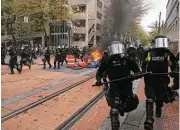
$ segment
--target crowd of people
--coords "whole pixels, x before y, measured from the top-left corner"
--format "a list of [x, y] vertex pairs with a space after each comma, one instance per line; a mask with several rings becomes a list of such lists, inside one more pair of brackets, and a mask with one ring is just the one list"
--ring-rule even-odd
[[[138, 96], [133, 93], [133, 86], [132, 81], [140, 78], [144, 77], [145, 86], [146, 106], [145, 105], [146, 113], [146, 119], [144, 123], [144, 130], [153, 130], [154, 116], [153, 117], [154, 109], [154, 102], [156, 106], [155, 112], [157, 118], [160, 118], [162, 113], [162, 108], [164, 103], [172, 103], [178, 95], [177, 91], [175, 91], [179, 89], [179, 54], [176, 56], [169, 50], [168, 45], [168, 41], [166, 37], [167, 36], [157, 35], [152, 42], [151, 48], [144, 50], [141, 45], [137, 50], [134, 46], [131, 46], [126, 50], [124, 46], [121, 42], [115, 41], [108, 45], [106, 50], [100, 62], [100, 64], [96, 74], [96, 82], [94, 86], [100, 86], [104, 84], [106, 91], [106, 98], [107, 102], [110, 107], [110, 112], [111, 124], [112, 130], [119, 130], [120, 125], [119, 118], [119, 114], [124, 117], [124, 113], [130, 112], [136, 109], [139, 103]], [[173, 86], [168, 86], [170, 82], [170, 77], [173, 78]], [[139, 59], [137, 61], [137, 55], [139, 55]], [[131, 72], [135, 72], [132, 76]], [[168, 71], [170, 67], [171, 72]]]
[[[71, 48], [62, 47], [58, 46], [55, 50], [50, 49], [50, 47], [46, 45], [45, 44], [45, 48], [42, 51], [42, 53], [35, 48], [24, 45], [23, 44], [20, 50], [13, 46], [9, 46], [7, 49], [7, 51], [5, 51], [5, 49], [2, 45], [1, 50], [1, 64], [3, 65], [7, 64], [5, 62], [5, 58], [7, 54], [8, 53], [10, 57], [9, 62], [10, 72], [11, 70], [10, 74], [14, 74], [14, 69], [17, 69], [20, 74], [23, 69], [23, 67], [24, 65], [29, 67], [30, 70], [31, 68], [32, 63], [33, 65], [34, 59], [37, 59], [37, 57], [42, 57], [43, 67], [45, 70], [46, 68], [46, 63], [48, 63], [50, 69], [52, 66], [50, 62], [52, 54], [53, 56], [54, 54], [54, 69], [60, 69], [60, 65], [63, 66], [64, 62], [67, 64], [67, 60], [66, 59], [67, 55], [71, 54], [72, 55], [75, 57], [75, 62], [79, 59], [83, 61], [84, 61], [89, 53], [89, 49], [85, 48], [84, 47], [81, 51], [78, 47], [69, 47]], [[20, 62], [18, 62], [18, 55], [20, 58]], [[58, 62], [58, 67], [57, 65]]]
[[[156, 107], [156, 117], [161, 117], [162, 108], [164, 103], [173, 102], [178, 94], [176, 92], [179, 88], [179, 52], [176, 57], [168, 48], [168, 41], [166, 36], [158, 35], [152, 41], [151, 47], [145, 50], [141, 44], [137, 47], [133, 46], [133, 44], [126, 48], [125, 45], [118, 41], [115, 41], [109, 44], [105, 49], [102, 57], [98, 65], [98, 69], [96, 75], [96, 81], [95, 86], [102, 86], [102, 79], [105, 84], [107, 104], [111, 107], [110, 112], [112, 130], [118, 130], [120, 126], [119, 115], [124, 116], [124, 113], [132, 111], [136, 109], [139, 103], [137, 95], [133, 94], [132, 87], [132, 81], [140, 78], [144, 77], [145, 86], [146, 104], [146, 119], [144, 125], [145, 130], [153, 130], [153, 122], [154, 124], [153, 112], [154, 108], [153, 104], [155, 101]], [[7, 50], [10, 56], [9, 65], [11, 73], [9, 74], [14, 74], [14, 69], [16, 69], [20, 74], [24, 65], [28, 66], [30, 70], [33, 60], [37, 58], [36, 49], [26, 46], [22, 46], [20, 51], [17, 51], [15, 47], [10, 46]], [[84, 62], [86, 56], [90, 55], [91, 52], [90, 49], [84, 48], [81, 50], [76, 47], [67, 48], [58, 46], [54, 51], [54, 69], [59, 69], [66, 61], [66, 65], [67, 63], [66, 57], [70, 54], [74, 56], [76, 62], [78, 58]], [[53, 51], [46, 44], [42, 54], [43, 68], [46, 69], [46, 63], [48, 63], [50, 69], [52, 66], [50, 60]], [[1, 49], [1, 64], [5, 64], [4, 60], [6, 55], [3, 46]], [[170, 80], [169, 75], [173, 80], [173, 86], [169, 87]], [[18, 64], [17, 58], [18, 54], [21, 58], [20, 62]], [[134, 72], [134, 75], [132, 76], [131, 72]], [[171, 72], [168, 71], [170, 67]], [[107, 82], [109, 79], [109, 85]]]

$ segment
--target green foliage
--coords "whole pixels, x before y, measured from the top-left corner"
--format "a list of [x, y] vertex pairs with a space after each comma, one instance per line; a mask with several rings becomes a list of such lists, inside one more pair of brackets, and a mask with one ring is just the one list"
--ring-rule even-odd
[[[34, 32], [44, 32], [47, 36], [48, 29], [49, 29], [48, 25], [51, 24], [55, 23], [56, 21], [61, 20], [70, 19], [72, 15], [70, 6], [66, 5], [67, 4], [63, 1], [65, 0], [15, 0], [6, 0], [3, 2], [2, 9], [3, 16], [2, 18], [3, 22], [6, 27], [13, 24], [13, 28], [9, 27], [10, 28], [7, 28], [9, 32], [14, 33], [14, 32], [28, 35]], [[25, 23], [24, 20], [24, 16], [27, 16], [28, 18], [28, 23]], [[15, 19], [10, 18], [10, 16], [15, 16]]]
[[148, 46], [149, 42], [149, 36], [143, 29], [140, 25], [140, 24], [135, 21], [137, 20], [135, 20], [130, 24], [129, 25], [128, 30], [128, 34], [134, 41], [139, 40], [140, 40], [140, 44], [141, 42], [144, 46]]

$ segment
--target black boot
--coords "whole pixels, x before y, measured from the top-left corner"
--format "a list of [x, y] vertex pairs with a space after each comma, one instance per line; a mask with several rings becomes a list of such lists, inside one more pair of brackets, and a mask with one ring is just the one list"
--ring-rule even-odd
[[120, 125], [119, 118], [119, 114], [117, 109], [113, 109], [113, 107], [110, 112], [111, 122], [111, 124], [112, 130], [119, 130]]
[[146, 120], [144, 123], [144, 129], [147, 130], [153, 130], [153, 125], [154, 121], [153, 116], [153, 100], [151, 99], [147, 99], [146, 102], [146, 117], [147, 115]]
[[19, 73], [20, 74], [22, 70], [21, 68], [17, 68], [17, 70]]
[[49, 69], [51, 69], [51, 63], [49, 66]]
[[31, 69], [31, 64], [28, 64], [29, 69]]
[[156, 117], [160, 118], [161, 116], [162, 110], [161, 109], [163, 105], [163, 103], [161, 102], [157, 102], [156, 105]]
[[10, 68], [10, 71], [12, 71], [8, 74], [14, 74], [14, 72], [13, 68]]

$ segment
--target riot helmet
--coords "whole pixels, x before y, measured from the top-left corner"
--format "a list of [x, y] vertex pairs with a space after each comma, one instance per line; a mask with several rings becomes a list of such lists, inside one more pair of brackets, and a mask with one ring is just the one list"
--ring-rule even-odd
[[158, 35], [158, 37], [157, 35], [153, 41], [152, 48], [168, 48], [168, 38], [165, 36]]
[[116, 41], [114, 41], [110, 43], [107, 48], [108, 52], [108, 53], [110, 56], [113, 55], [121, 55], [121, 57], [124, 57], [125, 53], [125, 48], [124, 44], [120, 43], [122, 42]]

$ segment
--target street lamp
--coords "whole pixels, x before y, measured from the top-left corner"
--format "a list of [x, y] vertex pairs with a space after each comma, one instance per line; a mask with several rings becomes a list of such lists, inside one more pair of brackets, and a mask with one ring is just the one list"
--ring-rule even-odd
[[[25, 14], [24, 18], [24, 22], [28, 24], [29, 20], [28, 14]], [[31, 47], [32, 46], [30, 42], [31, 42], [30, 39], [30, 34], [29, 36], [29, 46]]]
[[71, 43], [71, 33], [72, 23], [69, 19], [67, 22], [67, 26], [68, 36], [68, 46], [70, 49]]
[[28, 19], [29, 21], [28, 16], [26, 13], [24, 17], [24, 22], [27, 23], [28, 23]]

